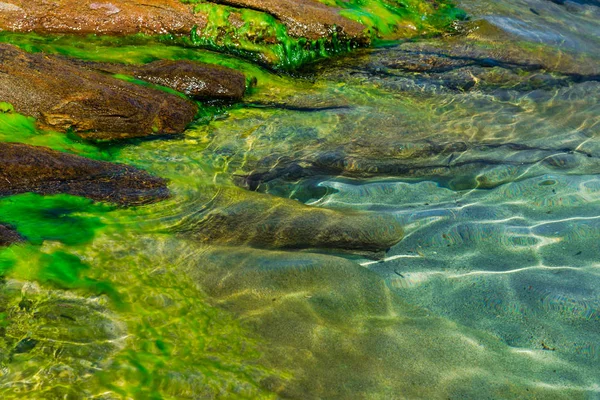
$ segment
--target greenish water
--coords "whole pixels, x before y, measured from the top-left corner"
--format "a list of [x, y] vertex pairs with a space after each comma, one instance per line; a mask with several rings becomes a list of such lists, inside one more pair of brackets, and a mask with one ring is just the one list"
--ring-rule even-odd
[[[304, 69], [293, 76], [276, 74], [241, 59], [165, 43], [131, 44], [119, 47], [70, 38], [21, 37], [23, 47], [101, 61], [146, 62], [155, 59], [191, 59], [236, 67], [258, 82], [241, 104], [228, 107], [205, 107], [201, 119], [178, 138], [97, 146], [63, 134], [36, 130], [35, 121], [0, 106], [0, 140], [30, 143], [95, 158], [131, 164], [170, 180], [171, 199], [144, 207], [121, 209], [70, 196], [44, 197], [28, 194], [0, 199], [0, 221], [11, 224], [31, 242], [0, 250], [0, 393], [3, 398], [188, 399], [204, 398], [389, 399], [416, 398], [489, 399], [597, 399], [600, 395], [600, 214], [600, 26], [600, 7], [582, 2], [562, 6], [543, 0], [492, 3], [467, 0], [460, 4], [471, 16], [461, 36], [418, 40], [365, 51]], [[404, 238], [385, 251], [372, 251], [367, 244], [391, 242]], [[339, 238], [366, 244], [340, 250]], [[436, 70], [418, 72], [422, 62], [441, 64]], [[414, 54], [443, 54], [441, 58], [414, 59]]]

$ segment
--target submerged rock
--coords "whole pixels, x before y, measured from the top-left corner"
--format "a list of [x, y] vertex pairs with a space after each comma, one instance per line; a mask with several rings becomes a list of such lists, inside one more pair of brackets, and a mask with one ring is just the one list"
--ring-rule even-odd
[[0, 223], [0, 247], [8, 246], [12, 244], [17, 243], [24, 241], [24, 238], [17, 232], [10, 227], [6, 225]]
[[212, 209], [198, 218], [196, 214], [184, 218], [176, 230], [198, 239], [202, 242], [228, 244], [243, 244], [260, 248], [283, 248], [292, 249], [319, 248], [371, 252], [383, 251], [400, 241], [403, 236], [403, 229], [396, 220], [373, 215], [368, 213], [347, 213], [307, 206], [298, 202], [273, 196], [237, 190], [229, 190], [220, 194], [214, 201]]
[[118, 74], [130, 75], [138, 79], [162, 86], [168, 87], [197, 99], [215, 99], [238, 100], [243, 97], [246, 87], [246, 80], [244, 74], [233, 69], [220, 66], [184, 60], [174, 61], [162, 60], [149, 63], [142, 66], [107, 63], [101, 63], [74, 61], [78, 64], [90, 69], [103, 71]]
[[41, 194], [56, 194], [63, 193], [86, 197], [94, 200], [111, 202], [123, 205], [135, 205], [153, 202], [168, 197], [169, 193], [164, 179], [156, 177], [134, 167], [93, 160], [52, 150], [44, 147], [38, 147], [15, 143], [0, 143], [0, 196], [5, 196], [29, 192]]
[[90, 387], [95, 373], [103, 369], [124, 346], [127, 335], [126, 328], [106, 306], [104, 301], [94, 298], [87, 298], [61, 290], [50, 290], [34, 282], [23, 282], [10, 279], [0, 287], [0, 297], [2, 309], [6, 316], [0, 329], [0, 361], [4, 366], [2, 378], [11, 383], [3, 386], [0, 392], [3, 398], [37, 397], [33, 394], [43, 390], [47, 398], [93, 398]]
[[40, 53], [30, 54], [7, 44], [0, 44], [0, 100], [11, 103], [17, 112], [35, 117], [42, 126], [53, 130], [64, 131], [72, 131], [82, 138], [104, 140], [181, 133], [194, 118], [197, 108], [195, 104], [172, 94], [123, 81], [102, 73], [81, 68], [60, 58]]

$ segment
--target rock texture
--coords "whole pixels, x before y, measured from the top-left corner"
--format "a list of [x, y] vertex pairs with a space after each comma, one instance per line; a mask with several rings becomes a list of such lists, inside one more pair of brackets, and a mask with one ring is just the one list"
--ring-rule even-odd
[[117, 79], [102, 73], [81, 68], [62, 59], [41, 53], [31, 54], [6, 44], [0, 44], [0, 100], [11, 103], [16, 111], [22, 114], [35, 117], [43, 128], [61, 131], [73, 131], [82, 138], [103, 140], [142, 137], [150, 135], [178, 134], [182, 132], [193, 119], [197, 111], [196, 105], [177, 96]]
[[93, 70], [98, 70], [116, 74], [122, 74], [129, 75], [141, 80], [170, 88], [197, 99], [215, 99], [238, 100], [243, 97], [246, 86], [245, 75], [233, 69], [220, 66], [184, 60], [177, 61], [161, 60], [139, 66], [109, 63], [99, 63], [75, 61], [80, 65]]
[[154, 34], [188, 34], [195, 25], [204, 25], [206, 21], [204, 15], [193, 13], [190, 6], [184, 4], [178, 0], [143, 0], [139, 1], [125, 0], [100, 1], [94, 0], [65, 0], [43, 1], [15, 0], [4, 0], [0, 5], [0, 29], [10, 31], [48, 33], [60, 33], [124, 35], [137, 33]]
[[[207, 16], [201, 13], [194, 13], [193, 5], [185, 4], [179, 0], [113, 0], [109, 1], [79, 0], [31, 1], [25, 0], [4, 0], [0, 5], [0, 30], [24, 32], [54, 33], [99, 34], [120, 35], [140, 33], [153, 34], [188, 34], [196, 26], [203, 29], [207, 22]], [[330, 36], [334, 29], [348, 37], [363, 37], [364, 26], [341, 16], [338, 9], [326, 6], [315, 0], [225, 0], [213, 2], [222, 4], [259, 10], [273, 15], [284, 23], [292, 36], [314, 39]]]
[[0, 197], [28, 192], [43, 194], [56, 194], [63, 193], [87, 197], [94, 200], [111, 202], [123, 205], [136, 205], [157, 201], [165, 198], [169, 195], [165, 180], [151, 175], [134, 167], [93, 160], [52, 150], [44, 147], [38, 147], [15, 143], [0, 143]]
[[24, 238], [20, 235], [14, 230], [8, 226], [0, 224], [0, 248], [24, 241]]
[[218, 3], [258, 10], [272, 15], [279, 19], [288, 27], [288, 31], [292, 36], [316, 39], [323, 37], [328, 37], [335, 31], [342, 34], [347, 37], [358, 38], [366, 41], [366, 37], [364, 34], [365, 26], [341, 16], [338, 9], [327, 6], [315, 0], [216, 0], [215, 3]]

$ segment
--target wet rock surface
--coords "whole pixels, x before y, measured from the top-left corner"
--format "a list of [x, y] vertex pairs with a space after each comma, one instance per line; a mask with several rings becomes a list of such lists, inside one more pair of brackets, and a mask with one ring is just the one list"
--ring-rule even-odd
[[15, 143], [0, 143], [0, 196], [31, 192], [42, 194], [54, 194], [63, 193], [87, 197], [94, 200], [111, 202], [123, 205], [135, 205], [153, 202], [166, 198], [169, 194], [165, 180], [151, 175], [134, 167], [97, 161], [44, 148]]
[[[154, 34], [188, 34], [196, 27], [203, 28], [207, 22], [207, 14], [193, 12], [193, 5], [185, 4], [179, 0], [146, 0], [142, 1], [116, 0], [109, 2], [63, 0], [50, 2], [34, 2], [23, 0], [6, 0], [1, 3], [0, 29], [20, 32], [98, 34], [122, 35], [139, 33]], [[274, 15], [287, 26], [291, 35], [313, 39], [328, 37], [336, 30], [348, 37], [365, 40], [363, 25], [341, 16], [338, 9], [326, 6], [316, 1], [307, 0], [299, 1], [225, 0], [216, 3], [258, 10]]]
[[0, 248], [24, 241], [24, 238], [20, 235], [14, 230], [10, 227], [6, 225], [0, 223]]
[[48, 33], [105, 34], [114, 34], [123, 35], [140, 33], [151, 34], [188, 34], [195, 25], [203, 25], [205, 21], [205, 15], [196, 15], [192, 12], [191, 7], [178, 0], [146, 0], [142, 1], [116, 0], [106, 2], [91, 0], [30, 1], [24, 0], [6, 0], [0, 3], [0, 29], [10, 31]]
[[108, 73], [130, 75], [138, 79], [162, 86], [168, 87], [194, 98], [201, 100], [219, 99], [230, 100], [239, 100], [243, 97], [246, 87], [246, 80], [244, 74], [233, 69], [219, 66], [194, 62], [185, 60], [175, 61], [164, 60], [152, 62], [141, 66], [120, 64], [85, 62], [69, 60], [89, 69], [110, 72]]
[[182, 132], [193, 119], [197, 110], [196, 104], [171, 94], [122, 81], [102, 73], [81, 68], [59, 58], [40, 53], [30, 54], [10, 45], [0, 44], [0, 100], [13, 104], [15, 111], [36, 118], [42, 127], [60, 131], [72, 131], [83, 138], [103, 140], [142, 137], [152, 135], [177, 134]]
[[552, 53], [544, 54], [511, 48], [503, 51], [497, 49], [493, 51], [486, 50], [480, 43], [470, 41], [467, 36], [446, 41], [427, 41], [402, 44], [392, 49], [378, 50], [367, 50], [352, 57], [337, 61], [337, 66], [317, 66], [315, 71], [325, 77], [342, 80], [353, 79], [374, 82], [391, 91], [410, 91], [423, 90], [431, 93], [450, 92], [464, 92], [474, 90], [497, 94], [507, 90], [524, 92], [534, 90], [550, 90], [583, 82], [600, 80], [600, 69], [595, 59], [580, 60], [575, 55], [562, 54], [558, 63]]
[[[305, 179], [334, 176], [362, 179], [380, 177], [395, 177], [411, 179], [433, 180], [442, 186], [458, 190], [464, 190], [476, 188], [491, 188], [548, 171], [561, 171], [565, 173], [578, 173], [584, 168], [595, 168], [600, 171], [599, 157], [573, 148], [537, 148], [517, 143], [508, 143], [504, 145], [495, 145], [459, 142], [433, 145], [429, 142], [407, 142], [391, 144], [386, 153], [379, 151], [383, 148], [376, 142], [358, 141], [339, 150], [305, 154], [296, 159], [280, 155], [276, 163], [270, 158], [263, 159], [253, 172], [237, 179], [238, 184], [250, 190], [268, 191], [270, 188]], [[399, 151], [394, 155], [394, 147]]]

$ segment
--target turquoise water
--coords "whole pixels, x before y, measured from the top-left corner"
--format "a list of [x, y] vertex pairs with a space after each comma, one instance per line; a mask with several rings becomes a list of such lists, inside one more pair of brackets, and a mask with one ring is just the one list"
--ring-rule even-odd
[[[543, 0], [485, 2], [466, 0], [460, 4], [472, 18], [461, 25], [458, 36], [418, 40], [360, 52], [307, 68], [295, 76], [277, 75], [235, 58], [226, 61], [258, 79], [257, 87], [238, 105], [213, 109], [210, 122], [194, 124], [182, 137], [102, 147], [97, 153], [86, 144], [58, 142], [60, 149], [138, 166], [170, 180], [171, 199], [153, 205], [129, 209], [100, 206], [66, 196], [41, 200], [35, 196], [14, 200], [7, 215], [23, 214], [22, 202], [42, 211], [10, 223], [37, 240], [28, 246], [12, 246], [0, 254], [0, 266], [9, 270], [2, 285], [0, 393], [7, 398], [121, 398], [472, 399], [595, 399], [600, 397], [600, 176], [600, 8], [592, 2], [567, 2], [566, 6]], [[160, 57], [210, 59], [215, 55], [188, 49], [160, 48]], [[140, 57], [158, 50], [135, 46], [118, 50]], [[50, 144], [53, 133], [38, 133], [35, 140]], [[22, 121], [25, 140], [31, 140], [31, 125]]]

